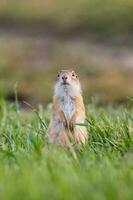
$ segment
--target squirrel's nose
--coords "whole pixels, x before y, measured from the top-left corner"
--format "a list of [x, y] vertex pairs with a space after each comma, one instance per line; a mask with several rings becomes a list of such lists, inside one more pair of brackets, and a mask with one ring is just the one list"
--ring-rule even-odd
[[63, 76], [62, 79], [64, 81], [65, 81], [69, 78], [67, 76]]

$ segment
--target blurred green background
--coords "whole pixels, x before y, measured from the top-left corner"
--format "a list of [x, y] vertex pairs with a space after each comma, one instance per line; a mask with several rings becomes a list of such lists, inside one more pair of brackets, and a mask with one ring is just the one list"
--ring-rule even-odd
[[41, 103], [45, 105], [52, 101], [53, 88], [56, 75], [58, 70], [64, 68], [72, 68], [76, 70], [80, 77], [84, 93], [85, 101], [88, 103], [93, 96], [99, 105], [112, 104], [118, 104], [125, 103], [128, 97], [133, 97], [133, 41], [132, 37], [133, 31], [133, 0], [75, 0], [71, 1], [51, 0], [27, 0], [29, 1], [21, 0], [1, 0], [0, 3], [0, 94], [11, 101], [14, 100], [13, 87], [18, 82], [18, 97], [21, 102], [25, 100], [34, 104]]

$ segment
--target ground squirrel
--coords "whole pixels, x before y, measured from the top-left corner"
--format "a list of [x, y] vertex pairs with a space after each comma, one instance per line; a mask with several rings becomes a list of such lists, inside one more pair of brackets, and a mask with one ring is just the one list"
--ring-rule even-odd
[[74, 145], [80, 146], [83, 144], [85, 144], [88, 138], [87, 130], [85, 126], [80, 126], [77, 124], [83, 124], [85, 121], [85, 108], [84, 106], [82, 94], [80, 82], [78, 77], [74, 70], [63, 70], [58, 73], [56, 82], [55, 87], [55, 91], [53, 99], [52, 117], [48, 130], [48, 134], [50, 142], [56, 144], [62, 144], [68, 147], [70, 147], [70, 145]]

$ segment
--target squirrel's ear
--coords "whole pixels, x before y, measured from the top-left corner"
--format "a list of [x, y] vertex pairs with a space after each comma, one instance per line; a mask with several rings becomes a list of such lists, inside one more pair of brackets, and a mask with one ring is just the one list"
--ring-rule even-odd
[[60, 75], [61, 74], [61, 70], [59, 71], [58, 71], [57, 75]]

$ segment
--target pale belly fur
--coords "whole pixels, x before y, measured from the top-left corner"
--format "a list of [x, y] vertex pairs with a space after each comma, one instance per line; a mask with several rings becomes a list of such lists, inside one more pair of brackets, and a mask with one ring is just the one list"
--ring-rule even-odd
[[65, 96], [61, 97], [61, 102], [60, 106], [61, 104], [60, 108], [63, 112], [64, 113], [67, 120], [69, 121], [72, 117], [73, 113], [74, 115], [75, 109], [74, 103], [72, 99], [69, 95], [67, 96]]

